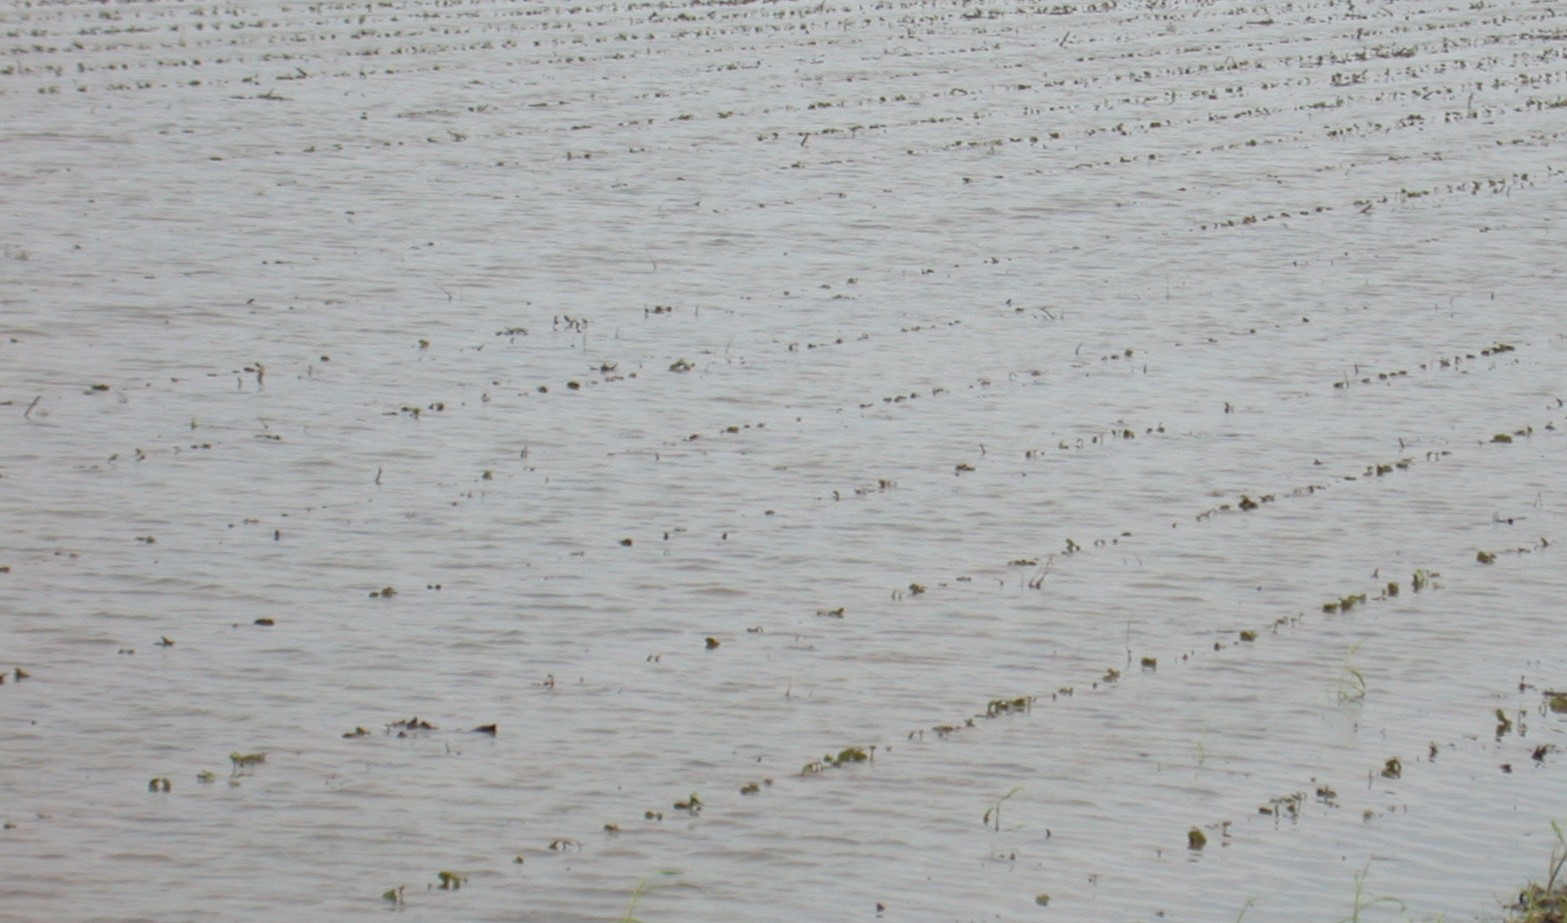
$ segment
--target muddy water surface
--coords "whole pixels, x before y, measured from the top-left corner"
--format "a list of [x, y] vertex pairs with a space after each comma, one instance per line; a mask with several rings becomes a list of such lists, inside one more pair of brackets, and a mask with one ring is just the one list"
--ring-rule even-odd
[[1560, 561], [1567, 384], [1561, 307], [1567, 75], [1550, 9], [1534, 4], [1179, 3], [993, 8], [965, 4], [436, 4], [13, 4], [0, 14], [0, 548], [1, 920], [425, 919], [574, 920], [1340, 920], [1380, 896], [1360, 919], [1473, 919], [1544, 868], [1563, 809], [1563, 722], [1546, 693], [1567, 688]]

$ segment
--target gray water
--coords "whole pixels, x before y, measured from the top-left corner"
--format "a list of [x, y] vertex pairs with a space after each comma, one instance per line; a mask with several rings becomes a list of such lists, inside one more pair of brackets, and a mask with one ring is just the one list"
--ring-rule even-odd
[[350, 920], [397, 912], [412, 920], [1307, 920], [1374, 919], [1475, 919], [1545, 872], [1563, 807], [1563, 722], [1544, 693], [1567, 688], [1561, 563], [1567, 328], [1561, 317], [1567, 72], [1552, 7], [1522, 2], [980, 4], [976, 3], [168, 3], [10, 3], [0, 17], [0, 629], [0, 920]]

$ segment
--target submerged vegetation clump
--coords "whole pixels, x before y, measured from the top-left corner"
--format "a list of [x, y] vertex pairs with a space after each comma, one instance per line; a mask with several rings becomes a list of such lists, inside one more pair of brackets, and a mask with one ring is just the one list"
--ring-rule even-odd
[[986, 717], [991, 718], [1010, 713], [1022, 713], [1030, 710], [1035, 698], [1031, 696], [1024, 696], [1010, 699], [996, 699], [989, 702], [986, 709]]
[[265, 762], [266, 754], [262, 752], [251, 753], [247, 754], [236, 751], [229, 754], [234, 774], [239, 774]]
[[865, 748], [855, 747], [844, 748], [835, 758], [828, 757], [827, 759], [837, 765], [870, 761], [871, 757]]
[[1542, 885], [1530, 883], [1520, 894], [1518, 899], [1510, 909], [1514, 912], [1508, 923], [1567, 923], [1567, 890], [1559, 886], [1554, 890], [1549, 889]]

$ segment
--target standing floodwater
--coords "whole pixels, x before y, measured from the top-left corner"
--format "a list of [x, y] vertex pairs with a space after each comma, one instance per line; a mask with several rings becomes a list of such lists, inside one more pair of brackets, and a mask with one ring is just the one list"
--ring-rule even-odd
[[1553, 10], [1538, 3], [883, 3], [75, 2], [0, 10], [0, 898], [1, 921], [375, 919], [508, 921], [1041, 920], [1472, 920], [1544, 869], [1563, 808], [1567, 687], [1563, 569], [1567, 67]]

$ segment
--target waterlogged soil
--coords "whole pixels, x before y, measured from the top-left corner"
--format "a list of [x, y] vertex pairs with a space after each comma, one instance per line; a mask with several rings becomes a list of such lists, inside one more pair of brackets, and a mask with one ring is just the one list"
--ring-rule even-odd
[[1567, 69], [1554, 10], [1525, 2], [976, 3], [169, 3], [12, 2], [0, 17], [0, 736], [0, 920], [355, 920], [393, 911], [423, 920], [1301, 920], [1474, 918], [1543, 873], [1562, 808], [1567, 654], [1562, 623], [1567, 342], [1562, 310]]

